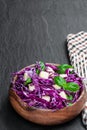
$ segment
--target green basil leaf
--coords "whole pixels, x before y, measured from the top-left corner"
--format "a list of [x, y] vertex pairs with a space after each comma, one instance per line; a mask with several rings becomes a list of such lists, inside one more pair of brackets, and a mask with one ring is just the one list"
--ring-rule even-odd
[[72, 92], [75, 92], [79, 90], [79, 85], [73, 82], [71, 82], [67, 83], [66, 91], [67, 90], [68, 90]]
[[40, 60], [41, 69], [44, 70], [45, 70], [45, 64], [41, 61]]
[[74, 99], [73, 98], [73, 96], [71, 95], [68, 96], [67, 94], [67, 99], [70, 100]]
[[66, 64], [61, 64], [63, 65], [58, 66], [58, 73], [63, 74], [65, 73], [66, 69], [71, 68], [73, 68], [73, 66]]
[[72, 106], [72, 103], [68, 103], [68, 106]]
[[39, 74], [40, 72], [40, 70], [36, 69], [36, 73]]
[[[79, 85], [73, 82], [71, 82], [67, 83], [65, 79], [59, 76], [55, 76], [54, 79], [54, 83], [62, 87], [63, 87], [63, 89], [73, 92], [75, 92], [79, 90]], [[72, 97], [70, 97], [68, 98], [72, 100]]]
[[27, 85], [32, 82], [31, 78], [28, 78], [24, 83], [24, 85]]
[[63, 78], [59, 76], [55, 76], [54, 79], [54, 83], [62, 87], [65, 86], [66, 86], [66, 80]]

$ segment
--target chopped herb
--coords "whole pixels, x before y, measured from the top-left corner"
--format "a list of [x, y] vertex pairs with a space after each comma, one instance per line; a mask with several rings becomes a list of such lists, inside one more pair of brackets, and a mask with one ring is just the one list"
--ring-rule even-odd
[[67, 94], [67, 99], [70, 100], [74, 99], [73, 98], [73, 96], [71, 95], [68, 96]]
[[68, 103], [68, 106], [72, 106], [72, 103]]
[[58, 73], [63, 74], [65, 73], [66, 69], [71, 68], [73, 68], [73, 66], [66, 64], [61, 64], [63, 65], [58, 66]]
[[54, 83], [62, 87], [65, 85], [66, 85], [66, 80], [63, 78], [59, 76], [55, 76], [54, 79]]
[[39, 74], [40, 72], [40, 70], [36, 69], [36, 73]]
[[79, 90], [79, 85], [78, 84], [73, 82], [69, 82], [68, 84], [67, 82], [67, 89], [70, 91], [75, 92]]
[[45, 64], [41, 61], [40, 60], [41, 69], [44, 70], [45, 70]]
[[31, 78], [28, 78], [24, 83], [24, 85], [27, 85], [32, 82]]
[[72, 92], [75, 92], [80, 89], [78, 84], [77, 84], [73, 82], [65, 82], [67, 81], [63, 78], [59, 76], [55, 76], [54, 79], [54, 83], [60, 86], [64, 89]]

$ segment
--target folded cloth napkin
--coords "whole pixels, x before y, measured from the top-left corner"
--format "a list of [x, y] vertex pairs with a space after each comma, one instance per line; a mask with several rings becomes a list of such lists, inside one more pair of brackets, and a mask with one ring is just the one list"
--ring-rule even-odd
[[[69, 53], [70, 61], [71, 61], [71, 65], [74, 66], [74, 67], [77, 71], [78, 67], [77, 69], [78, 63], [78, 61], [85, 63], [87, 63], [87, 32], [82, 31], [76, 34], [69, 34], [67, 37], [67, 45]], [[87, 103], [86, 101], [85, 107], [82, 112], [82, 120], [83, 124], [87, 127]], [[75, 61], [75, 57], [78, 56], [80, 60]], [[85, 55], [85, 58], [86, 59], [83, 58], [84, 56], [82, 57], [81, 58], [82, 55], [81, 54]], [[78, 70], [82, 73], [82, 69]], [[80, 64], [82, 64], [81, 62]], [[84, 68], [83, 69], [84, 71]]]

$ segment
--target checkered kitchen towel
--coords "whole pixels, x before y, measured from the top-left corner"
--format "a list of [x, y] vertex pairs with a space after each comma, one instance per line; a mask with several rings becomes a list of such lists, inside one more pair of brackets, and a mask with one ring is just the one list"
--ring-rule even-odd
[[75, 55], [79, 54], [78, 55], [82, 52], [85, 52], [83, 53], [87, 54], [87, 32], [82, 31], [76, 34], [70, 34], [67, 36], [67, 40], [68, 44], [66, 45], [68, 45], [68, 49], [71, 63], [73, 66], [74, 60], [74, 55], [77, 54]]
[[[74, 61], [75, 57], [75, 56], [79, 56], [79, 57], [81, 60], [81, 62], [85, 62], [83, 61], [84, 59], [86, 64], [87, 62], [87, 32], [82, 31], [76, 34], [70, 34], [67, 36], [67, 40], [68, 44], [67, 45], [69, 53], [70, 61], [71, 61], [71, 65], [75, 67], [73, 68], [76, 68], [78, 64], [78, 60], [76, 61]], [[83, 124], [87, 127], [87, 103], [86, 101], [85, 108], [83, 109], [82, 116], [82, 120]], [[86, 58], [85, 59], [81, 57], [81, 52], [83, 55], [84, 53]], [[81, 68], [80, 71], [82, 71]]]

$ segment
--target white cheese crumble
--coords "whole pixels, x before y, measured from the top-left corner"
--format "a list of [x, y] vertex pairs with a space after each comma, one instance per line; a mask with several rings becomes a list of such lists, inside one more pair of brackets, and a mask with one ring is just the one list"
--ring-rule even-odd
[[68, 74], [60, 74], [59, 76], [63, 78], [68, 76], [66, 75]]
[[60, 89], [61, 87], [56, 84], [55, 84], [52, 86], [56, 89]]
[[44, 79], [48, 79], [49, 75], [49, 73], [45, 71], [41, 71], [39, 75], [39, 77], [40, 77]]
[[29, 83], [28, 87], [30, 91], [34, 91], [35, 90], [35, 86], [34, 85], [30, 85]]
[[24, 74], [24, 81], [26, 81], [29, 77], [28, 73], [26, 71]]
[[59, 94], [62, 98], [67, 99], [67, 96], [64, 91], [60, 92]]
[[43, 99], [49, 102], [50, 100], [50, 96], [42, 96], [42, 100]]

